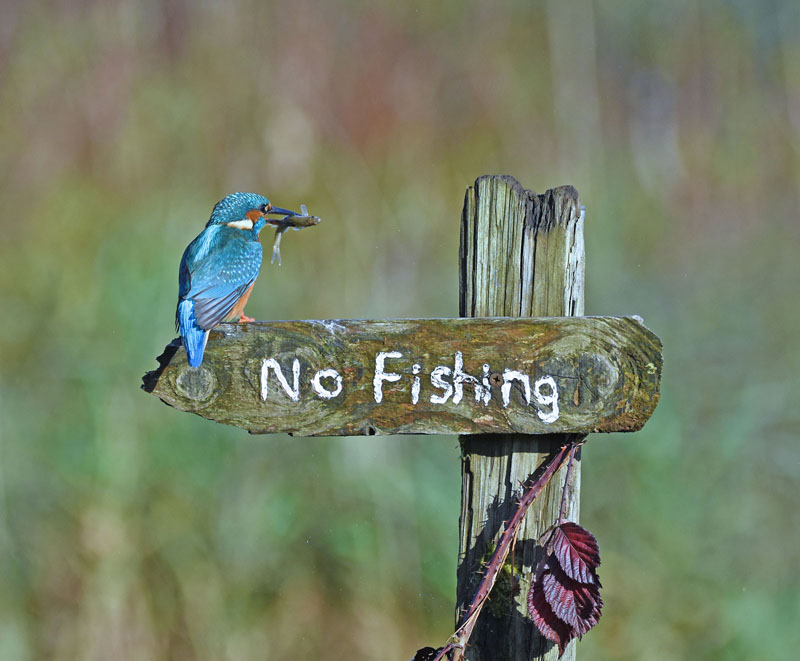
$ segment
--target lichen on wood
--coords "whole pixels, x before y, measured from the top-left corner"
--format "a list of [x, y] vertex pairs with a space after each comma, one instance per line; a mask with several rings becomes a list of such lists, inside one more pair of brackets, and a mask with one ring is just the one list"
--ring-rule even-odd
[[161, 367], [145, 376], [145, 388], [173, 407], [257, 433], [287, 432], [298, 435], [540, 433], [638, 430], [650, 416], [658, 397], [660, 354], [659, 339], [634, 318], [530, 319], [499, 318], [360, 321], [338, 320], [222, 324], [211, 334], [201, 367], [190, 368], [179, 340], [169, 346], [160, 360]]

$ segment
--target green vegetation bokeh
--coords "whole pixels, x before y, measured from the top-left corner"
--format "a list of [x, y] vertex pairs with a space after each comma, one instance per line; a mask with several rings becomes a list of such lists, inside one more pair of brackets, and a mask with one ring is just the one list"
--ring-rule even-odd
[[578, 647], [585, 659], [790, 659], [800, 647], [800, 442], [800, 305], [800, 10], [792, 1], [564, 2], [191, 2], [187, 0], [18, 2], [0, 4], [0, 302], [6, 314], [0, 338], [0, 659], [407, 659], [419, 646], [444, 643], [453, 625], [460, 477], [456, 437], [300, 439], [254, 436], [170, 409], [139, 389], [141, 377], [173, 336], [178, 260], [219, 198], [238, 189], [264, 193], [282, 207], [308, 206], [324, 223], [283, 240], [283, 267], [265, 265], [247, 310], [259, 319], [457, 316], [458, 220], [465, 188], [481, 173], [509, 173], [536, 191], [571, 182], [587, 207], [586, 314], [640, 314], [665, 343], [662, 402], [643, 432], [592, 437], [583, 454], [582, 520], [601, 541], [605, 610], [599, 625]]

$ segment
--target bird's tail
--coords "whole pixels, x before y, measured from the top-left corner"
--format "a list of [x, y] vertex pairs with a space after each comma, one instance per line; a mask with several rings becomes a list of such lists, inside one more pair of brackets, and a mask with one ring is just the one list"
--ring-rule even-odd
[[178, 302], [177, 314], [178, 328], [183, 341], [184, 346], [187, 352], [189, 365], [193, 367], [197, 367], [201, 365], [208, 335], [208, 331], [200, 328], [194, 313], [194, 301], [185, 299]]

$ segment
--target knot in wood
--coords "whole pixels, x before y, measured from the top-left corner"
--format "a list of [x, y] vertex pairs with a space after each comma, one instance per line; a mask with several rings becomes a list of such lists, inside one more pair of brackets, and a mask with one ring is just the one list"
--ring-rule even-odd
[[195, 401], [207, 399], [214, 391], [216, 380], [213, 373], [204, 366], [197, 367], [199, 368], [188, 367], [182, 371], [176, 380], [176, 386], [179, 392], [187, 398]]

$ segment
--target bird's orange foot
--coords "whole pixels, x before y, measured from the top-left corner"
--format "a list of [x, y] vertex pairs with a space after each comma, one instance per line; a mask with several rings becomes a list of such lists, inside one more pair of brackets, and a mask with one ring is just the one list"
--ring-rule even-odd
[[254, 322], [255, 318], [247, 316], [243, 314], [242, 314], [239, 319], [239, 323], [245, 323]]

